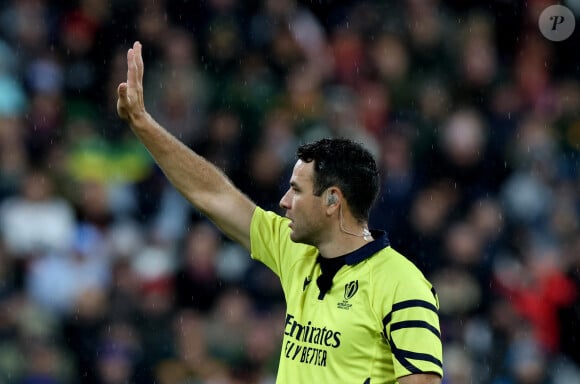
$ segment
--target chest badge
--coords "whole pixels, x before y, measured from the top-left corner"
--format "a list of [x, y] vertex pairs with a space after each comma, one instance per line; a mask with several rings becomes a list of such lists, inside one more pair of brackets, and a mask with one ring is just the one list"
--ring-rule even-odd
[[343, 300], [337, 304], [338, 309], [343, 309], [348, 310], [353, 305], [348, 302], [358, 291], [359, 285], [358, 280], [355, 280], [345, 284], [344, 291]]

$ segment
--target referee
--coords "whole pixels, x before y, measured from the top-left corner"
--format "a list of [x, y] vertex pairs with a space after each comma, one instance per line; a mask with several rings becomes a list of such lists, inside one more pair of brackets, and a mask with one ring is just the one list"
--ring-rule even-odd
[[341, 139], [326, 139], [300, 146], [287, 193], [280, 200], [280, 206], [287, 211], [284, 218], [258, 207], [230, 182], [222, 172], [170, 134], [149, 115], [144, 107], [142, 82], [144, 68], [140, 43], [136, 41], [127, 54], [127, 81], [118, 86], [117, 111], [147, 148], [173, 185], [201, 212], [209, 218], [229, 237], [249, 250], [253, 258], [265, 264], [280, 278], [286, 300], [287, 310], [277, 380], [278, 384], [333, 384], [337, 383], [360, 384], [396, 383], [403, 384], [436, 384], [442, 382], [442, 346], [439, 326], [437, 297], [431, 285], [414, 265], [390, 246], [386, 232], [367, 229], [368, 214], [378, 192], [379, 179], [376, 164], [370, 153], [352, 141]]

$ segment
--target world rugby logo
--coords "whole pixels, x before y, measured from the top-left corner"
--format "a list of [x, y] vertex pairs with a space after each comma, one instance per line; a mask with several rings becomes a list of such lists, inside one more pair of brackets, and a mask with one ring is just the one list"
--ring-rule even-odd
[[345, 284], [344, 297], [344, 298], [347, 302], [350, 299], [357, 293], [359, 285], [358, 284], [358, 280], [355, 280]]

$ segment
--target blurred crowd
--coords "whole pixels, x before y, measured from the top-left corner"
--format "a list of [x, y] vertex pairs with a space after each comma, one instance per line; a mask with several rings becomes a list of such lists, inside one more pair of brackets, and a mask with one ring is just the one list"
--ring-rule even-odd
[[[274, 383], [284, 318], [284, 303], [278, 279], [196, 212], [174, 189], [116, 113], [116, 87], [126, 76], [125, 53], [135, 39], [144, 44], [146, 106], [151, 114], [182, 141], [220, 167], [247, 194], [262, 207], [278, 212], [298, 143], [329, 136], [349, 137], [365, 144], [377, 158], [384, 179], [370, 225], [388, 230], [392, 245], [420, 267], [439, 293], [446, 384], [567, 384], [580, 382], [580, 42], [578, 30], [565, 42], [550, 42], [538, 32], [537, 17], [553, 1], [335, 0], [205, 0], [1, 0], [0, 5], [0, 383], [45, 384], [265, 384]], [[563, 2], [579, 17], [578, 1]]]

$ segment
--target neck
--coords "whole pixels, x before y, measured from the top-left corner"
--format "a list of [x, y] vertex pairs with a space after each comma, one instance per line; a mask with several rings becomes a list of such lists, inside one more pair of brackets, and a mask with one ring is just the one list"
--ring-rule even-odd
[[[371, 234], [366, 223], [362, 223], [362, 225], [354, 231], [351, 231], [345, 228], [343, 215], [342, 210], [342, 204], [339, 208], [339, 223], [340, 231], [345, 234], [350, 235], [354, 237], [360, 237], [367, 241], [372, 241], [373, 239]], [[354, 227], [359, 227], [357, 222]]]
[[350, 235], [345, 234], [341, 234], [335, 238], [331, 241], [325, 243], [318, 246], [318, 249], [321, 255], [325, 258], [334, 258], [339, 257], [352, 252], [362, 247], [367, 244], [373, 240], [366, 240], [362, 237], [354, 237]]
[[333, 232], [332, 236], [325, 242], [318, 246], [319, 252], [326, 258], [331, 258], [338, 257], [356, 250], [374, 240], [369, 230], [366, 222], [361, 223], [350, 217], [346, 221], [343, 217], [342, 210], [342, 206], [340, 206], [338, 214], [338, 224]]

